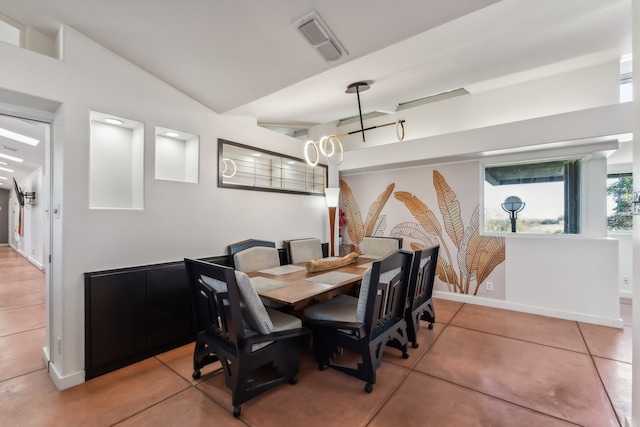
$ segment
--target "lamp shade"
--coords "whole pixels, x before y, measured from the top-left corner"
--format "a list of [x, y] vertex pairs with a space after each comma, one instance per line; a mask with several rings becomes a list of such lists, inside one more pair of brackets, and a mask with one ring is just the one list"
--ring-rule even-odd
[[328, 207], [337, 207], [338, 205], [340, 188], [326, 188], [325, 191], [326, 202]]

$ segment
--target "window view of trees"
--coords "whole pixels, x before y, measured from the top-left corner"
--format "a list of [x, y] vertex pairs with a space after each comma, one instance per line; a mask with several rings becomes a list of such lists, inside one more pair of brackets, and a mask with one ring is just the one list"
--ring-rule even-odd
[[632, 230], [633, 186], [631, 174], [618, 174], [614, 175], [609, 175], [607, 191], [608, 197], [608, 204], [609, 212], [607, 220], [607, 226], [609, 231]]

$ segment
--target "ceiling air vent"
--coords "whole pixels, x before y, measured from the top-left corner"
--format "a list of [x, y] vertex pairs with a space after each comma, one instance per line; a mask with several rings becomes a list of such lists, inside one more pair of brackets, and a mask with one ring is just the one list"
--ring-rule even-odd
[[328, 28], [315, 12], [313, 12], [295, 23], [298, 30], [303, 36], [318, 52], [326, 61], [334, 61], [339, 59], [346, 52]]

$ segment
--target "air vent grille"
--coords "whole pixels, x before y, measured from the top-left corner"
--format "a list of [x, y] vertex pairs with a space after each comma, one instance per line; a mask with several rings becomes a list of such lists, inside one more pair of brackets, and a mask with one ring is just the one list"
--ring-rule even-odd
[[320, 28], [315, 20], [310, 21], [305, 23], [298, 28], [299, 30], [311, 45], [316, 46], [326, 43], [329, 39], [328, 35]]
[[337, 60], [341, 57], [341, 53], [338, 47], [334, 44], [332, 40], [326, 41], [326, 43], [316, 47], [318, 51], [323, 57], [326, 61], [333, 61]]
[[346, 52], [332, 33], [316, 13], [313, 12], [295, 23], [298, 30], [309, 44], [311, 44], [326, 61], [334, 61], [340, 59]]

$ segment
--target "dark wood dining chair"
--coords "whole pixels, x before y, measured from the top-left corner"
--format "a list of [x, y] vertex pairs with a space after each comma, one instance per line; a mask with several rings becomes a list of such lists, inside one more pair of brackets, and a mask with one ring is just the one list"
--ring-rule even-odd
[[[400, 349], [403, 358], [408, 358], [407, 347], [407, 337], [404, 316], [409, 278], [413, 255], [410, 251], [399, 250], [375, 262], [363, 275], [359, 297], [357, 298], [346, 295], [341, 295], [305, 309], [306, 326], [313, 330], [313, 345], [315, 356], [321, 370], [331, 367], [365, 381], [365, 391], [370, 393], [376, 381], [376, 370], [380, 365], [386, 344]], [[342, 349], [358, 354], [360, 361], [355, 368], [340, 364], [336, 357]]]
[[248, 239], [243, 241], [228, 245], [229, 253], [232, 261], [232, 265], [238, 270], [244, 272], [258, 271], [264, 269], [272, 268], [281, 265], [280, 255], [276, 247], [275, 242], [256, 239]]
[[402, 237], [367, 236], [365, 236], [359, 246], [359, 250], [362, 256], [380, 257], [396, 250], [402, 249], [403, 241]]
[[200, 378], [202, 367], [220, 360], [223, 370], [226, 384], [232, 391], [233, 416], [238, 417], [241, 412], [241, 404], [283, 382], [296, 383], [299, 366], [300, 347], [310, 345], [310, 330], [303, 328], [300, 319], [263, 306], [247, 275], [232, 268], [197, 260], [185, 259], [193, 305], [198, 327], [193, 359], [193, 379]]
[[305, 262], [314, 259], [320, 259], [324, 257], [322, 244], [319, 238], [306, 238], [304, 239], [284, 240], [283, 245], [286, 255], [288, 264], [291, 264]]
[[439, 245], [419, 250], [414, 253], [414, 258], [411, 271], [408, 294], [409, 303], [406, 309], [405, 316], [408, 338], [414, 348], [418, 348], [417, 336], [420, 326], [420, 321], [423, 320], [429, 322], [429, 329], [433, 329], [433, 324], [435, 321], [435, 312], [432, 299], [432, 295], [439, 250]]

